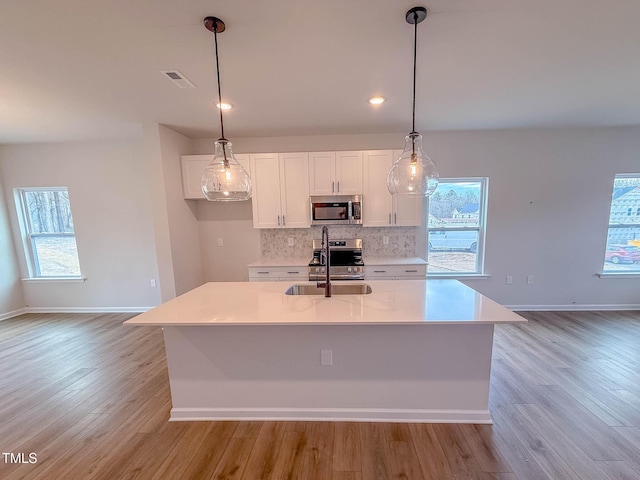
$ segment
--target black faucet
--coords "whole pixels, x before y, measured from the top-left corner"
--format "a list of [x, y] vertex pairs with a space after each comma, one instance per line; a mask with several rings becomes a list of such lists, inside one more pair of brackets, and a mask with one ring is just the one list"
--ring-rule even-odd
[[324, 256], [325, 272], [325, 282], [321, 283], [317, 280], [317, 288], [325, 288], [325, 297], [331, 297], [330, 269], [330, 254], [329, 235], [327, 226], [322, 226], [321, 251], [321, 265], [322, 263], [322, 256]]

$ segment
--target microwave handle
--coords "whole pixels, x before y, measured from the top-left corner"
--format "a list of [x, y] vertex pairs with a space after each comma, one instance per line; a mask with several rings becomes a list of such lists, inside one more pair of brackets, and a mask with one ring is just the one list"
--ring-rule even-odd
[[353, 206], [352, 201], [348, 201], [348, 208], [347, 215], [349, 223], [352, 223], [353, 221]]

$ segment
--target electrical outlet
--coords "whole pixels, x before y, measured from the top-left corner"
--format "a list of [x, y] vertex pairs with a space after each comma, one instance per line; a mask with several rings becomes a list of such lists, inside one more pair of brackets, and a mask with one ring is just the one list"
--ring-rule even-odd
[[217, 241], [217, 246], [219, 247], [223, 247], [224, 244], [223, 239], [224, 238], [218, 238]]
[[289, 247], [295, 246], [294, 245], [294, 238], [292, 237], [288, 237], [287, 239], [287, 243]]
[[511, 285], [513, 282], [513, 277], [511, 275], [507, 275], [509, 276], [506, 276], [506, 283], [507, 285]]
[[157, 283], [156, 285], [156, 279], [150, 279], [150, 287], [156, 287]]
[[526, 280], [527, 284], [528, 285], [532, 285], [534, 283], [534, 279], [533, 275], [529, 275]]
[[332, 350], [321, 350], [321, 365], [324, 366], [332, 366]]
[[388, 245], [389, 243], [389, 236], [383, 236], [383, 243], [384, 245]]

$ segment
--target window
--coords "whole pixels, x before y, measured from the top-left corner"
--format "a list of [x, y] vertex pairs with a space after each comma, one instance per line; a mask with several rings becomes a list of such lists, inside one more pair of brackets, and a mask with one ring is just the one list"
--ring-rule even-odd
[[636, 215], [631, 215], [634, 211], [640, 213], [640, 174], [621, 174], [615, 176], [611, 204], [607, 243], [604, 259], [603, 273], [640, 273], [640, 218]]
[[429, 215], [427, 224], [428, 258], [428, 272], [435, 274], [479, 274], [483, 272], [483, 253], [486, 202], [487, 178], [470, 178], [464, 179], [457, 178], [453, 179], [440, 179], [438, 187], [429, 200]]
[[80, 277], [80, 270], [72, 217], [68, 192], [66, 188], [50, 188], [44, 189], [35, 188], [18, 190], [22, 214], [22, 224], [30, 273], [30, 277], [40, 278], [61, 277]]

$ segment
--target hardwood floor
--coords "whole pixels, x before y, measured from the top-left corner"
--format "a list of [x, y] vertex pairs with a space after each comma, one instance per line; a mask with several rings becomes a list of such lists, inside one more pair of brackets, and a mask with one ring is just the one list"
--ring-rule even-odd
[[[157, 328], [128, 328], [120, 323], [133, 315], [119, 314], [87, 315], [24, 315], [0, 323], [0, 479], [243, 479], [365, 480], [376, 479], [635, 479], [640, 479], [640, 312], [607, 312], [553, 313], [523, 313], [531, 321], [523, 326], [496, 326], [490, 404], [495, 425], [295, 422], [167, 422], [171, 405], [161, 329]], [[37, 463], [10, 463], [17, 460], [27, 462], [32, 451], [37, 457]]]

